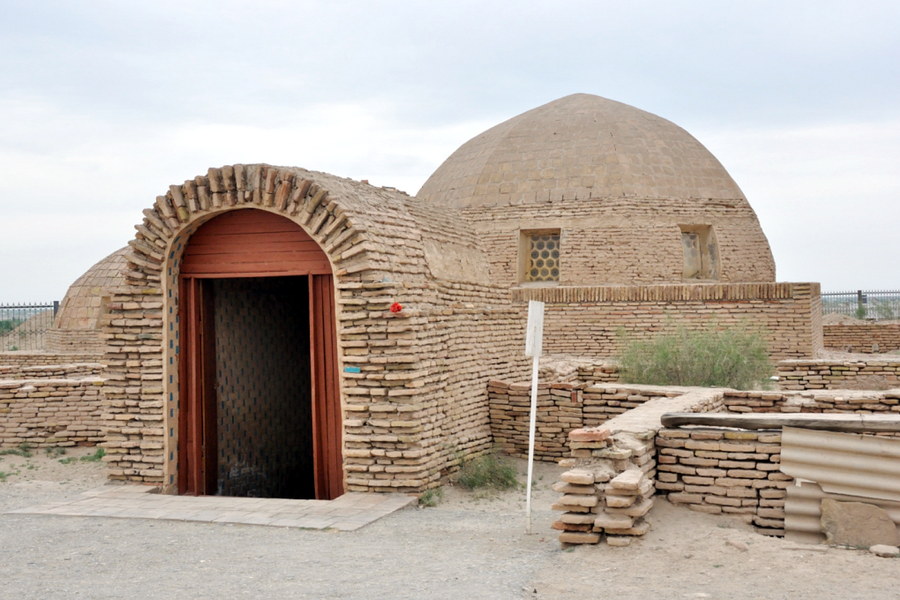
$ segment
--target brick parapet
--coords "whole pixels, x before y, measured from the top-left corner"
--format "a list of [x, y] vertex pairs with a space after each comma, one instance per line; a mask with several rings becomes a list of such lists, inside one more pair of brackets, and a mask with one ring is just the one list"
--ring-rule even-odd
[[820, 291], [817, 283], [659, 284], [657, 285], [573, 287], [522, 287], [512, 289], [513, 301], [541, 300], [547, 303], [544, 330], [544, 351], [553, 354], [565, 354], [595, 358], [611, 358], [618, 355], [627, 341], [651, 339], [659, 334], [680, 327], [700, 329], [714, 325], [718, 327], [743, 327], [760, 331], [774, 360], [813, 357], [822, 347], [821, 329], [817, 325], [821, 317]]

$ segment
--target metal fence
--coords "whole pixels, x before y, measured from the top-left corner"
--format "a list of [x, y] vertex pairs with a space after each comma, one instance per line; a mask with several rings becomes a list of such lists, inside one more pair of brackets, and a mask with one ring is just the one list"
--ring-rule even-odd
[[32, 351], [39, 351], [44, 349], [44, 338], [47, 331], [53, 327], [55, 318], [59, 308], [59, 301], [55, 301], [47, 303], [34, 303], [0, 304], [0, 352], [21, 350]]
[[822, 293], [823, 312], [827, 314], [834, 313], [846, 315], [860, 319], [879, 320], [887, 320], [900, 319], [900, 291], [872, 291], [858, 290], [845, 292], [830, 292]]

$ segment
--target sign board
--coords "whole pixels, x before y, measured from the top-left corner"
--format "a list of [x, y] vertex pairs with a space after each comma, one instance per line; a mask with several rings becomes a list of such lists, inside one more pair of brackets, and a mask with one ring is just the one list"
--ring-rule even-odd
[[528, 305], [528, 317], [526, 333], [525, 355], [532, 358], [542, 356], [542, 350], [543, 327], [544, 313], [544, 302], [531, 300]]

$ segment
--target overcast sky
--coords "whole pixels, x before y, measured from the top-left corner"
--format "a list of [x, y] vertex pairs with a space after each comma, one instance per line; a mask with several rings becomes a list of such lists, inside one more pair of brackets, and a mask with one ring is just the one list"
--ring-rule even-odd
[[585, 92], [624, 102], [664, 117], [687, 129], [715, 154], [748, 196], [771, 243], [780, 281], [820, 281], [825, 289], [900, 289], [900, 2], [888, 1], [536, 1], [247, 1], [0, 0], [0, 223], [0, 302], [61, 299], [68, 285], [99, 259], [125, 245], [156, 196], [215, 165], [259, 162], [303, 167], [399, 188], [414, 194], [432, 171], [463, 142], [498, 122], [570, 93]]

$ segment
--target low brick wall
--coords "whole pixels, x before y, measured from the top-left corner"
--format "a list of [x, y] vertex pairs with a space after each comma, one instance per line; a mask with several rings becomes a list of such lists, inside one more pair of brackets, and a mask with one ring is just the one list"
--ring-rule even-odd
[[676, 396], [654, 398], [631, 410], [607, 421], [602, 427], [584, 428], [569, 432], [570, 458], [560, 460], [560, 465], [568, 469], [553, 488], [564, 496], [552, 507], [562, 513], [552, 527], [560, 532], [559, 541], [568, 544], [596, 544], [605, 538], [608, 544], [619, 546], [630, 544], [634, 537], [646, 534], [650, 526], [643, 518], [652, 508], [657, 473], [656, 444], [657, 433], [661, 428], [660, 417], [667, 412], [717, 412], [722, 410], [722, 390], [712, 389], [679, 390]]
[[825, 348], [849, 352], [862, 353], [884, 353], [900, 349], [900, 323], [892, 323], [866, 322], [857, 324], [829, 324], [823, 325], [823, 340]]
[[881, 414], [900, 413], [900, 389], [885, 391], [842, 391], [832, 390], [813, 392], [743, 391], [727, 390], [724, 395], [723, 402], [728, 412], [743, 413], [753, 412], [760, 413], [782, 412], [787, 413], [836, 413]]
[[886, 356], [863, 361], [809, 360], [789, 360], [781, 361], [776, 365], [780, 388], [786, 390], [847, 389], [888, 389], [892, 387], [900, 387], [900, 357]]
[[[539, 383], [538, 388], [535, 445], [535, 458], [539, 460], [552, 461], [568, 456], [570, 451], [567, 440], [568, 432], [574, 429], [600, 425], [610, 419], [657, 397], [672, 397], [682, 395], [684, 389], [614, 384], [587, 386], [575, 383]], [[494, 445], [506, 453], [515, 456], [526, 457], [528, 452], [530, 399], [530, 383], [514, 383], [502, 381], [491, 381], [488, 386], [491, 429]]]
[[63, 353], [53, 352], [17, 352], [0, 352], [0, 366], [5, 367], [13, 366], [16, 367], [27, 367], [53, 365], [60, 365], [76, 363], [97, 363], [102, 362], [103, 353], [95, 352]]
[[104, 368], [102, 363], [78, 363], [59, 365], [33, 366], [12, 366], [0, 365], [0, 380], [18, 379], [61, 378], [66, 378], [90, 376], [101, 376]]
[[102, 388], [106, 379], [92, 376], [79, 378], [0, 380], [0, 447], [14, 447], [25, 444], [35, 447], [94, 445], [104, 441], [104, 429], [102, 423]]
[[747, 431], [698, 428], [684, 429], [666, 429], [659, 430], [656, 440], [658, 468], [656, 489], [667, 494], [670, 502], [686, 505], [693, 510], [716, 514], [742, 515], [762, 532], [771, 535], [784, 535], [784, 505], [787, 487], [793, 479], [779, 471], [781, 447], [781, 433], [770, 431]]

